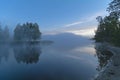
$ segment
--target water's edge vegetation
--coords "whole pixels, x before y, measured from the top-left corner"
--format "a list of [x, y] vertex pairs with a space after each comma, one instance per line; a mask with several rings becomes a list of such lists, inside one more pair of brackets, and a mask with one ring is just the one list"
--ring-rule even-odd
[[120, 36], [119, 38], [120, 34], [120, 19], [119, 21], [120, 17], [120, 6], [119, 8], [120, 4], [120, 1], [118, 0], [113, 0], [110, 4], [109, 2], [109, 7], [107, 8], [108, 14], [109, 15], [104, 17], [100, 16], [99, 16], [96, 18], [99, 24], [98, 23], [98, 27], [95, 33], [96, 33], [94, 37], [94, 40], [97, 42], [106, 42], [111, 44], [115, 46], [120, 46], [120, 41], [119, 43], [120, 39]]
[[29, 22], [26, 23], [21, 25], [19, 24], [15, 27], [13, 36], [11, 36], [9, 32], [9, 28], [6, 26], [3, 30], [1, 26], [0, 27], [0, 43], [11, 43], [9, 44], [13, 43], [11, 44], [16, 43], [26, 43], [31, 42], [32, 43], [36, 42], [36, 43], [40, 42], [41, 37], [41, 33], [39, 27], [40, 26], [36, 23], [27, 23]]
[[[98, 70], [100, 71], [98, 75], [95, 79], [96, 80], [119, 80], [120, 78], [118, 75], [120, 74], [119, 69], [120, 62], [119, 64], [120, 56], [119, 57], [120, 50], [120, 36], [119, 38], [120, 34], [120, 6], [119, 8], [120, 4], [120, 0], [111, 0], [113, 1], [109, 3], [109, 7], [107, 8], [108, 14], [108, 15], [104, 17], [100, 16], [99, 16], [96, 18], [99, 24], [98, 23], [98, 27], [95, 33], [95, 35], [93, 39], [94, 39], [96, 43], [96, 47], [95, 47], [97, 50], [97, 55], [99, 63], [99, 65]], [[99, 42], [99, 46], [98, 44]]]

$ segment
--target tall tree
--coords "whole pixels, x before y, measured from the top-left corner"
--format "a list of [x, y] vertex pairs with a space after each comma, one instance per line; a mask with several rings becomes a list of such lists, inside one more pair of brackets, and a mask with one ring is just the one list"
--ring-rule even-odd
[[120, 0], [111, 0], [113, 1], [109, 3], [109, 8], [108, 6], [107, 11], [111, 13], [112, 12], [118, 13], [116, 14], [120, 16]]
[[0, 26], [0, 41], [2, 41], [3, 33], [2, 34], [3, 31], [1, 25]]
[[2, 28], [0, 24], [0, 41], [3, 42], [9, 41], [9, 36], [10, 38], [9, 34], [9, 30], [7, 26], [3, 29]]
[[120, 42], [119, 44], [120, 38], [119, 39], [120, 33], [120, 20], [119, 22], [120, 14], [119, 16], [120, 12], [120, 0], [114, 0], [108, 5], [110, 6], [106, 9], [109, 11], [109, 15], [104, 17], [103, 19], [101, 16], [98, 16], [97, 19], [99, 24], [98, 25], [98, 29], [97, 30], [94, 39], [95, 37], [96, 42], [108, 42], [114, 44], [118, 46], [120, 46]]
[[4, 36], [3, 34], [4, 38], [5, 39], [3, 40], [8, 41], [10, 36], [9, 34], [9, 30], [8, 26], [5, 26], [4, 30], [3, 31]]
[[36, 40], [40, 39], [41, 33], [39, 29], [39, 27], [37, 23], [32, 24], [34, 23], [27, 23], [22, 25], [19, 24], [17, 25], [14, 31], [14, 39], [18, 41], [22, 41], [20, 40], [25, 41], [30, 41], [33, 40], [31, 41]]

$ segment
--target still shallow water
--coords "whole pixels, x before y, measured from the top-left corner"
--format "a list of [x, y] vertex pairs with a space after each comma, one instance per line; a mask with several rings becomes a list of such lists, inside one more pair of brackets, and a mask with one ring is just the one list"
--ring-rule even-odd
[[5, 45], [1, 44], [0, 47], [0, 80], [90, 80], [95, 76], [97, 72], [96, 69], [97, 63], [97, 59], [95, 56], [96, 53], [94, 47], [93, 42], [86, 38], [78, 36], [71, 34], [60, 34], [62, 35], [48, 36], [44, 36], [43, 39], [46, 39], [51, 40], [55, 43], [46, 43], [32, 44], [24, 43], [26, 44], [9, 45]]

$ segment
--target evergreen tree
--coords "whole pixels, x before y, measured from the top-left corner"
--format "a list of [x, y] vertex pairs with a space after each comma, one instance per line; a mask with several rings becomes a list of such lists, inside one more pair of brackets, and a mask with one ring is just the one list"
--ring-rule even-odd
[[9, 36], [10, 38], [9, 34], [9, 30], [7, 26], [3, 29], [2, 28], [0, 24], [0, 42], [8, 42], [9, 40]]
[[2, 41], [3, 37], [3, 32], [2, 34], [3, 31], [1, 25], [0, 26], [0, 41]]
[[3, 34], [3, 36], [5, 41], [8, 41], [10, 37], [9, 33], [9, 29], [8, 26], [6, 26], [3, 31], [4, 36]]
[[40, 39], [41, 33], [39, 29], [39, 27], [37, 23], [32, 24], [34, 23], [28, 23], [21, 25], [19, 24], [17, 25], [14, 31], [14, 39], [18, 41], [31, 41]]
[[120, 0], [114, 0], [108, 5], [110, 6], [106, 9], [109, 11], [109, 15], [104, 17], [103, 19], [101, 16], [98, 16], [97, 19], [98, 21], [99, 25], [98, 23], [98, 28], [95, 35], [94, 40], [95, 38], [96, 42], [108, 42], [118, 46], [120, 46], [120, 36], [119, 38], [120, 34], [120, 23], [119, 19], [120, 15], [119, 16], [120, 12]]

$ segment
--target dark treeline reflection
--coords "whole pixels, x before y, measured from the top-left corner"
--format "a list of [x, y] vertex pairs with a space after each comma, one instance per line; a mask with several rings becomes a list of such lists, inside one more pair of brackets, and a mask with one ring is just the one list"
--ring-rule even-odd
[[104, 45], [102, 45], [96, 44], [95, 46], [96, 54], [98, 58], [99, 66], [98, 64], [97, 70], [99, 71], [106, 66], [106, 65], [110, 59], [112, 57], [113, 53], [107, 50]]
[[39, 45], [37, 44], [31, 43], [27, 43], [25, 44], [21, 44], [14, 46], [14, 53], [16, 61], [19, 63], [21, 62], [29, 64], [30, 63], [37, 63], [39, 61], [39, 57], [41, 53], [41, 50]]
[[10, 45], [6, 44], [0, 44], [0, 62], [2, 58], [5, 58], [6, 61], [9, 57], [9, 55], [13, 54], [11, 52], [13, 49], [14, 57], [18, 63], [22, 63], [20, 62], [28, 64], [37, 63], [39, 61], [39, 57], [41, 53], [40, 43], [23, 43], [19, 44], [12, 45], [8, 44]]

